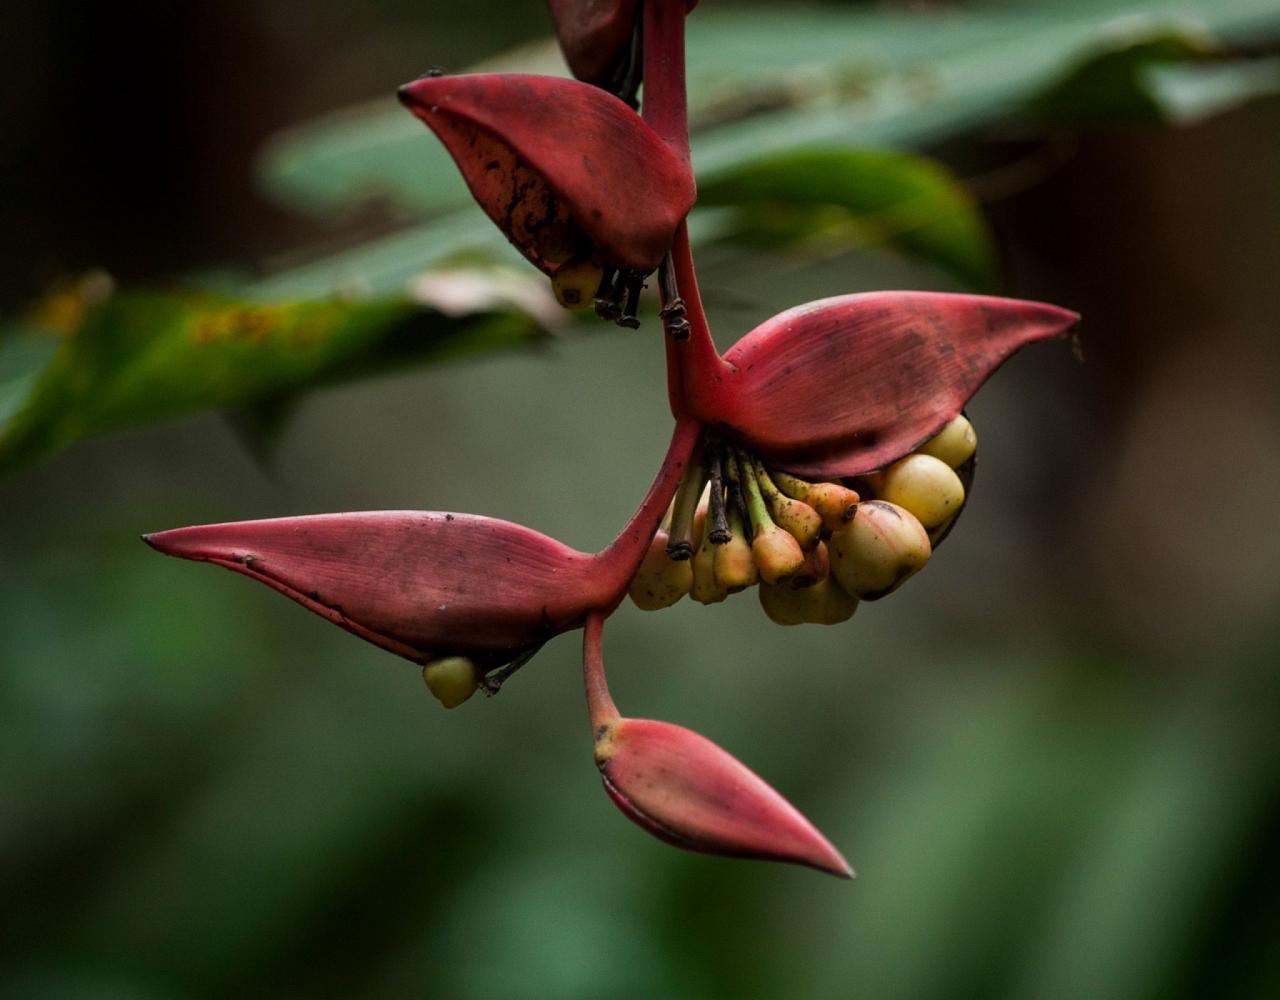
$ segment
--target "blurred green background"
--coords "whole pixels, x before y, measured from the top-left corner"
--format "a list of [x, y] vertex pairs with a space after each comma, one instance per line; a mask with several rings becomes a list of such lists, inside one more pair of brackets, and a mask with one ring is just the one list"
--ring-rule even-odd
[[[1280, 994], [1280, 682], [1280, 391], [1280, 99], [1273, 95], [1280, 14], [1265, 2], [734, 6], [703, 0], [690, 25], [696, 164], [708, 192], [759, 153], [873, 147], [930, 155], [990, 228], [926, 240], [854, 198], [818, 221], [794, 191], [761, 208], [728, 185], [701, 217], [700, 278], [721, 345], [782, 308], [827, 294], [877, 288], [995, 287], [1082, 311], [1084, 365], [1063, 344], [1032, 347], [1003, 368], [972, 404], [982, 466], [964, 522], [921, 577], [842, 627], [777, 629], [752, 595], [646, 615], [625, 604], [606, 629], [606, 661], [622, 711], [690, 725], [741, 757], [812, 817], [860, 871], [852, 884], [798, 869], [681, 854], [619, 817], [598, 787], [580, 689], [578, 635], [557, 638], [497, 698], [442, 712], [414, 669], [233, 575], [158, 557], [136, 535], [175, 525], [311, 512], [399, 507], [474, 511], [522, 522], [586, 550], [604, 545], [634, 507], [662, 455], [670, 428], [653, 306], [637, 334], [598, 325], [556, 329], [525, 347], [262, 400], [298, 403], [263, 462], [206, 397], [180, 405], [196, 414], [110, 433], [11, 466], [0, 480], [0, 995], [18, 997], [356, 996], [361, 997], [1273, 997]], [[433, 260], [435, 234], [454, 217], [491, 261], [519, 265], [447, 177], [426, 130], [389, 133], [395, 86], [436, 62], [456, 70], [550, 31], [536, 0], [315, 6], [284, 0], [98, 5], [17, 1], [2, 14], [0, 127], [8, 223], [0, 235], [0, 381], [14, 418], [55, 343], [20, 328], [26, 305], [55, 277], [100, 264], [126, 289], [191, 281], [249, 297], [316, 295], [348, 278], [387, 295]], [[379, 103], [280, 141], [279, 128], [362, 99]], [[409, 233], [403, 254], [360, 254]], [[505, 59], [513, 66], [547, 59], [545, 45]], [[45, 404], [81, 415], [57, 386]]]

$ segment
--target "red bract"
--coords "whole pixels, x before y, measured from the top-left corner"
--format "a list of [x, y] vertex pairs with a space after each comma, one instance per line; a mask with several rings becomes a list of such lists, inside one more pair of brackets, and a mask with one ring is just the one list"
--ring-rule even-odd
[[399, 511], [315, 515], [181, 528], [144, 536], [144, 541], [165, 554], [217, 564], [260, 581], [353, 634], [417, 663], [453, 654], [471, 657], [487, 669], [517, 659], [555, 634], [580, 626], [590, 610], [611, 611], [620, 601], [684, 469], [700, 430], [692, 421], [678, 424], [662, 467], [632, 519], [609, 547], [594, 555], [583, 553], [530, 529], [501, 520], [465, 514]]
[[604, 677], [601, 644], [602, 619], [593, 615], [587, 622], [584, 643], [584, 670], [595, 743], [595, 757], [607, 793], [627, 817], [651, 834], [684, 849], [729, 856], [794, 862], [846, 878], [854, 873], [840, 853], [788, 801], [741, 762], [709, 740], [688, 729], [660, 721], [620, 717], [609, 695]]
[[[574, 76], [589, 83], [611, 89], [619, 83], [619, 78], [625, 70], [638, 20], [639, 0], [548, 0], [558, 39], [568, 65]], [[685, 8], [688, 12], [696, 6], [697, 0], [687, 0]], [[675, 2], [679, 0], [651, 0], [652, 3]]]
[[484, 517], [436, 512], [388, 511], [294, 517], [183, 528], [146, 536], [146, 542], [165, 554], [214, 563], [258, 580], [349, 631], [417, 663], [443, 655], [467, 655], [483, 661], [503, 660], [581, 622], [589, 608], [608, 602], [593, 557], [519, 525]]
[[692, 170], [625, 103], [597, 88], [571, 80], [529, 75], [473, 75], [453, 77], [426, 77], [400, 88], [400, 99], [442, 140], [457, 164], [477, 202], [517, 248], [534, 264], [553, 277], [562, 264], [585, 254], [616, 270], [647, 274], [656, 269], [696, 197]]
[[853, 872], [839, 852], [787, 800], [742, 763], [709, 740], [688, 729], [660, 721], [641, 719], [619, 719], [597, 740], [595, 754], [607, 793], [625, 814], [645, 830], [676, 846], [707, 853], [799, 863], [846, 878]]
[[1079, 321], [1076, 313], [1052, 305], [971, 295], [919, 292], [874, 292], [825, 299], [782, 312], [745, 336], [721, 358], [706, 335], [671, 347], [679, 375], [673, 382], [673, 408], [709, 424], [786, 471], [821, 478], [857, 475], [886, 465], [929, 438], [953, 418], [995, 369], [1022, 345], [1067, 333]]

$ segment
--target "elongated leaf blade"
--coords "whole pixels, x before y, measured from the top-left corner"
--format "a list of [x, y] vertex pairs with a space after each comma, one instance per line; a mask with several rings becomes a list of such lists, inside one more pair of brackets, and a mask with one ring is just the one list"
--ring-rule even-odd
[[[411, 362], [442, 361], [525, 345], [548, 334], [547, 326], [516, 305], [470, 298], [451, 307], [428, 305], [404, 294], [366, 300], [329, 299], [263, 304], [195, 290], [121, 292], [85, 309], [61, 335], [61, 344], [42, 370], [9, 380], [8, 419], [0, 424], [0, 471], [46, 456], [87, 436], [194, 412], [282, 398], [323, 383], [343, 380]], [[52, 336], [8, 331], [5, 342]]]

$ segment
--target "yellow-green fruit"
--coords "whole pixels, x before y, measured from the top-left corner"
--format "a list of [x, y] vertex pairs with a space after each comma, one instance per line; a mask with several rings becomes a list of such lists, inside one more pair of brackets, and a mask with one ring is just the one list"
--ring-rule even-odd
[[794, 535], [771, 523], [756, 525], [756, 533], [751, 545], [753, 558], [763, 581], [773, 584], [792, 579], [805, 563], [805, 555]]
[[859, 601], [840, 587], [833, 578], [829, 577], [812, 586], [798, 589], [787, 583], [775, 585], [762, 584], [760, 588], [760, 602], [768, 617], [779, 625], [818, 624], [835, 624], [848, 620], [856, 612]]
[[831, 536], [828, 545], [833, 576], [845, 591], [866, 600], [878, 599], [893, 591], [927, 562], [931, 554], [931, 546], [925, 529], [911, 512], [890, 502], [876, 500], [861, 503], [854, 518]]
[[677, 561], [670, 558], [666, 552], [668, 533], [664, 530], [659, 530], [650, 544], [649, 548], [629, 587], [628, 593], [633, 603], [642, 610], [649, 611], [657, 610], [674, 605], [690, 590], [693, 580], [693, 572], [690, 560]]
[[423, 669], [423, 676], [427, 686], [433, 695], [447, 708], [454, 708], [466, 701], [478, 688], [480, 678], [475, 664], [467, 657], [455, 656], [429, 662]]
[[759, 572], [755, 564], [750, 545], [743, 536], [739, 522], [735, 519], [733, 523], [733, 535], [729, 541], [716, 547], [714, 558], [714, 572], [717, 582], [731, 593], [740, 591], [756, 584], [759, 579]]
[[958, 415], [939, 432], [916, 450], [920, 453], [937, 458], [952, 468], [957, 468], [970, 458], [976, 450], [976, 433], [972, 425], [964, 415]]
[[916, 453], [899, 460], [885, 470], [881, 498], [908, 510], [928, 529], [939, 526], [954, 516], [964, 503], [964, 487], [954, 470], [944, 462], [932, 456]]
[[592, 304], [602, 278], [602, 268], [590, 259], [582, 259], [567, 263], [558, 268], [552, 279], [553, 290], [560, 305], [567, 309], [577, 309], [586, 307]]
[[700, 508], [694, 524], [694, 538], [702, 538], [691, 561], [693, 578], [690, 594], [692, 599], [704, 605], [723, 602], [730, 591], [717, 579], [714, 569], [716, 551], [719, 547], [709, 539], [709, 532], [704, 532], [707, 515], [705, 508]]

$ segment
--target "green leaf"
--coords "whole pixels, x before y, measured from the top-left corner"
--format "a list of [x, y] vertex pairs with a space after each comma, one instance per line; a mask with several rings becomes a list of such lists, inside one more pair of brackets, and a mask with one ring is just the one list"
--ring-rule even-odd
[[[1256, 44], [1260, 36], [1280, 30], [1280, 10], [1273, 0], [1183, 0], [1174, 7], [1165, 0], [1077, 0], [1071, 3], [1023, 0], [918, 10], [903, 6], [747, 8], [702, 5], [688, 21], [688, 74], [694, 157], [700, 183], [710, 183], [765, 155], [780, 154], [816, 145], [916, 149], [1024, 111], [1029, 101], [1052, 88], [1097, 53], [1177, 36], [1168, 58], [1195, 55], [1191, 39], [1246, 40]], [[273, 143], [262, 165], [266, 191], [285, 203], [319, 215], [341, 213], [364, 201], [380, 200], [402, 210], [430, 215], [469, 204], [468, 194], [449, 158], [421, 125], [387, 99], [293, 130]], [[552, 44], [523, 48], [479, 70], [565, 72]], [[1111, 103], [1132, 104], [1135, 91], [1122, 76], [1115, 93], [1098, 92], [1090, 100], [1094, 115]]]
[[1062, 79], [1029, 102], [1029, 111], [1040, 121], [1051, 126], [1098, 125], [1138, 122], [1189, 124], [1230, 109], [1249, 100], [1280, 90], [1280, 59], [1224, 59], [1210, 40], [1195, 32], [1175, 28], [1163, 34], [1133, 41], [1117, 40], [1115, 47], [1097, 54], [1073, 67]]
[[[548, 323], [539, 320], [548, 294], [539, 281], [534, 292], [524, 278], [477, 270], [425, 275], [412, 293], [364, 300], [336, 299], [263, 304], [197, 290], [145, 291], [115, 294], [73, 316], [57, 350], [36, 377], [29, 372], [22, 383], [10, 379], [10, 418], [0, 424], [0, 472], [47, 455], [90, 435], [206, 409], [233, 408], [260, 416], [302, 390], [383, 370], [405, 362], [444, 361], [528, 344], [548, 334]], [[0, 336], [0, 345], [48, 343], [54, 335], [11, 327]], [[265, 431], [270, 425], [259, 420], [255, 429]]]
[[722, 175], [699, 189], [700, 205], [734, 207], [728, 236], [773, 245], [803, 242], [841, 250], [857, 243], [887, 246], [932, 263], [971, 288], [990, 292], [997, 283], [996, 257], [991, 237], [974, 199], [944, 167], [934, 161], [909, 154], [872, 150], [810, 149], [772, 156]]

